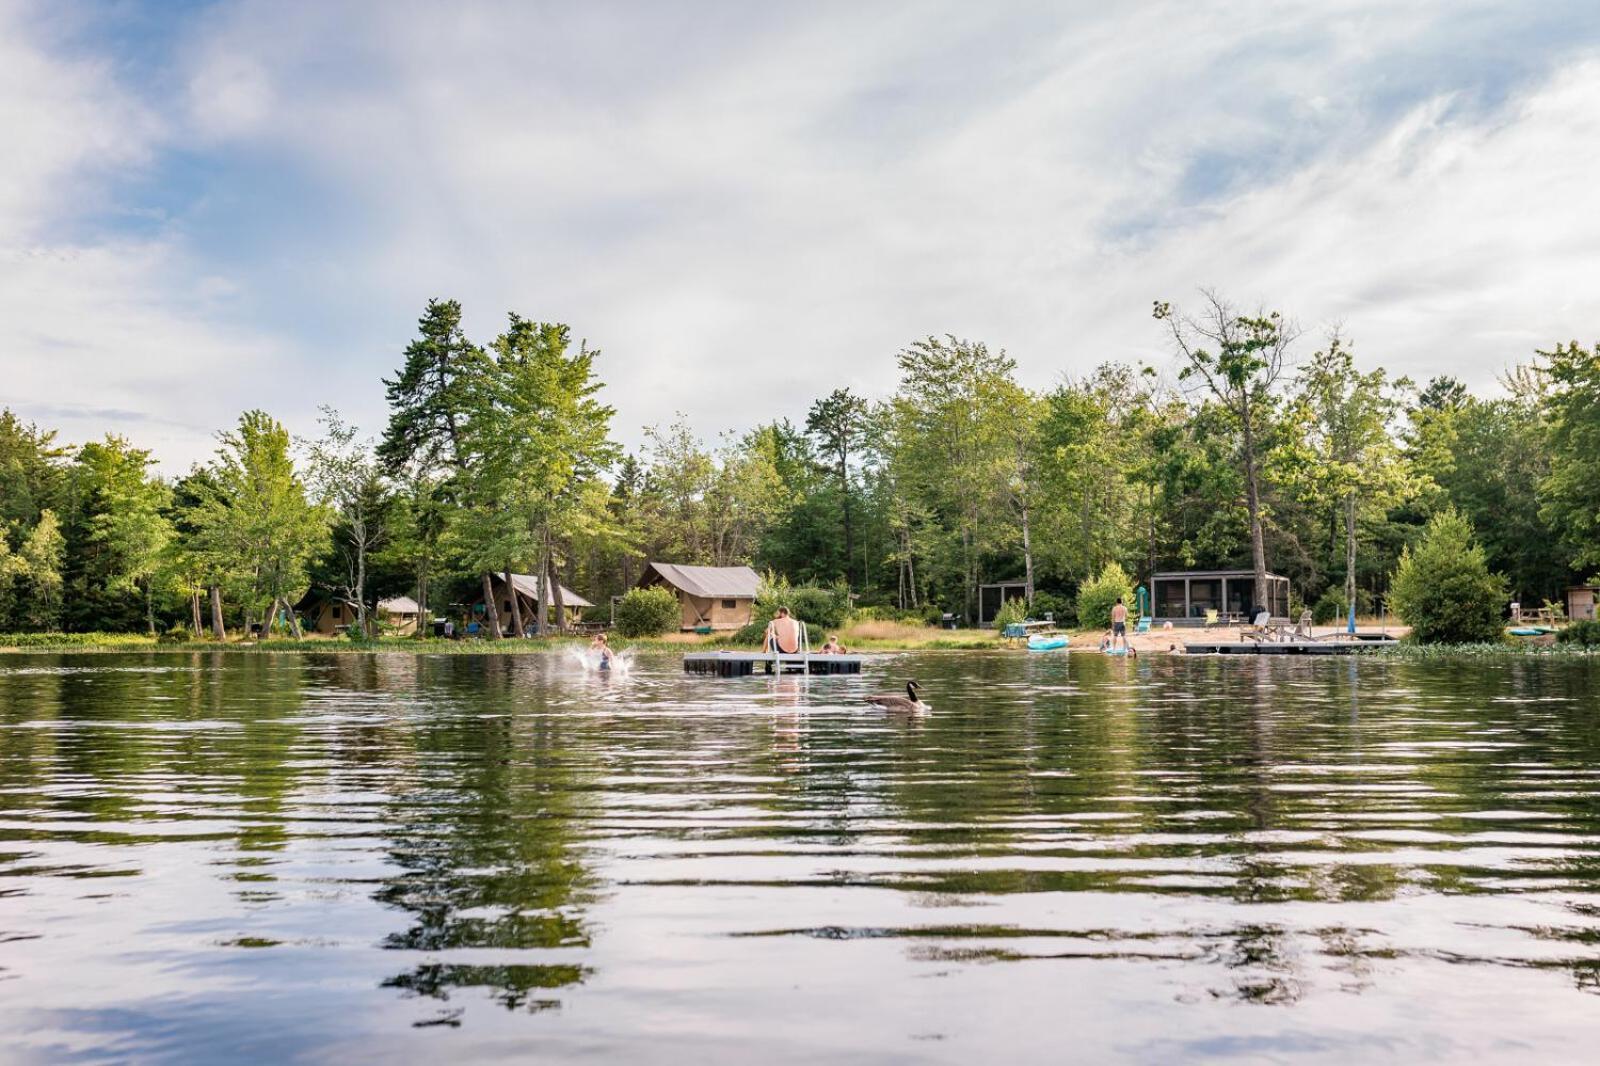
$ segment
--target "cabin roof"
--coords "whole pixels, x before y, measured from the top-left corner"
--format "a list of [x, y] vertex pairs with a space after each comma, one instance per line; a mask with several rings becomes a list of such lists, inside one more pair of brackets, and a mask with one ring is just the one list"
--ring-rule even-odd
[[[512, 573], [511, 577], [513, 585], [519, 593], [528, 597], [537, 604], [542, 583], [537, 576]], [[593, 607], [593, 603], [562, 584], [558, 583], [561, 593], [564, 607]], [[504, 574], [496, 574], [492, 575], [498, 585], [504, 585]], [[554, 606], [554, 600], [547, 597], [545, 601], [548, 606]]]
[[649, 562], [638, 584], [643, 587], [659, 580], [695, 597], [710, 598], [753, 599], [758, 593], [760, 576], [748, 566], [717, 567], [709, 566], [695, 566], [658, 562]]
[[421, 608], [412, 597], [405, 596], [399, 596], [380, 600], [377, 605], [378, 611], [393, 614], [421, 614]]

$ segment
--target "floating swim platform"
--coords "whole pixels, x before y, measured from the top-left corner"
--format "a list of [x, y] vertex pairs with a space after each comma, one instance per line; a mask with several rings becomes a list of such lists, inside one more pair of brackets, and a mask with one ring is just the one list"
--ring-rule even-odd
[[1056, 650], [1067, 647], [1070, 641], [1064, 636], [1033, 636], [1028, 639], [1027, 648], [1031, 651], [1045, 651]]
[[686, 673], [724, 677], [751, 676], [759, 672], [764, 674], [801, 673], [816, 675], [859, 674], [865, 656], [857, 654], [777, 654], [752, 651], [720, 651], [685, 654], [682, 667]]
[[1296, 641], [1244, 641], [1240, 642], [1202, 641], [1186, 642], [1184, 646], [1187, 654], [1282, 655], [1345, 655], [1356, 654], [1379, 648], [1396, 646], [1397, 638], [1374, 635], [1359, 635], [1356, 640]]

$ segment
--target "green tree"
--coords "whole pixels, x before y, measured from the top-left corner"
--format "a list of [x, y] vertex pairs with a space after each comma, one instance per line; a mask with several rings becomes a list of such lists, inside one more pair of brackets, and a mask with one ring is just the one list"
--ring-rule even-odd
[[384, 379], [391, 418], [376, 454], [389, 473], [397, 474], [409, 464], [428, 474], [443, 468], [459, 471], [464, 461], [461, 436], [466, 417], [468, 381], [483, 353], [466, 338], [461, 325], [462, 307], [456, 300], [430, 300], [419, 322], [419, 336], [406, 347], [404, 363], [394, 379]]
[[1383, 368], [1363, 373], [1356, 369], [1350, 349], [1336, 333], [1325, 349], [1314, 354], [1299, 374], [1299, 388], [1289, 421], [1296, 454], [1297, 477], [1305, 482], [1315, 500], [1337, 511], [1343, 524], [1345, 574], [1343, 599], [1348, 608], [1356, 602], [1358, 518], [1375, 513], [1379, 518], [1406, 496], [1411, 486], [1409, 472], [1392, 429], [1404, 408], [1404, 396], [1411, 383], [1405, 378], [1392, 382]]
[[167, 512], [171, 495], [169, 488], [150, 473], [154, 461], [148, 451], [136, 448], [123, 438], [110, 434], [102, 441], [85, 444], [77, 451], [69, 476], [73, 501], [71, 521], [67, 524], [68, 588], [72, 596], [68, 608], [71, 628], [94, 629], [120, 627], [119, 602], [139, 601], [147, 633], [155, 633], [154, 586], [173, 533]]
[[1016, 460], [1015, 436], [1007, 432], [1018, 394], [1014, 361], [1002, 351], [991, 353], [984, 344], [950, 337], [919, 340], [897, 355], [901, 379], [892, 404], [891, 452], [898, 492], [926, 503], [943, 535], [933, 551], [963, 604], [963, 616], [970, 625], [976, 605], [981, 561], [987, 548], [1014, 538], [1012, 515], [999, 502], [1005, 486], [996, 476]]
[[1391, 582], [1391, 603], [1399, 617], [1412, 629], [1412, 637], [1422, 643], [1463, 643], [1494, 642], [1502, 637], [1500, 610], [1506, 595], [1504, 579], [1490, 571], [1483, 548], [1476, 543], [1471, 523], [1452, 507], [1431, 518], [1417, 546], [1405, 550]]
[[1550, 524], [1571, 552], [1575, 566], [1600, 565], [1600, 343], [1587, 350], [1575, 341], [1538, 354], [1544, 359], [1543, 374], [1549, 385], [1547, 398], [1549, 471], [1540, 485], [1541, 517]]
[[814, 402], [807, 416], [806, 427], [832, 465], [840, 502], [845, 564], [845, 579], [849, 583], [855, 579], [855, 545], [852, 521], [852, 490], [851, 462], [867, 428], [868, 406], [865, 400], [842, 388]]
[[[0, 533], [29, 530], [38, 522], [44, 510], [58, 507], [63, 483], [62, 463], [67, 451], [55, 444], [55, 431], [45, 431], [30, 423], [23, 423], [10, 409], [0, 409]], [[19, 541], [12, 539], [11, 546], [15, 548]]]
[[1243, 475], [1254, 575], [1254, 596], [1257, 603], [1268, 603], [1262, 471], [1269, 438], [1269, 425], [1274, 405], [1274, 388], [1285, 369], [1288, 349], [1297, 333], [1275, 312], [1244, 316], [1215, 292], [1205, 291], [1201, 311], [1195, 317], [1174, 312], [1168, 303], [1156, 301], [1153, 316], [1169, 325], [1172, 342], [1181, 360], [1180, 380], [1194, 382], [1237, 421], [1238, 435], [1237, 461]]
[[[510, 571], [518, 560], [531, 560], [552, 594], [537, 598], [539, 632], [547, 632], [549, 605], [561, 612], [558, 554], [564, 541], [581, 530], [593, 534], [600, 518], [587, 487], [620, 456], [608, 433], [614, 410], [596, 397], [602, 385], [593, 371], [598, 352], [582, 344], [572, 351], [569, 327], [555, 323], [537, 323], [511, 313], [507, 330], [490, 345], [493, 355], [470, 380], [467, 401], [468, 418], [462, 429], [478, 520], [474, 564], [481, 565], [492, 630], [499, 627], [487, 574], [492, 570]], [[514, 626], [522, 626], [517, 598], [512, 596]]]
[[54, 511], [47, 509], [40, 513], [38, 520], [11, 561], [18, 626], [23, 629], [53, 631], [61, 627], [63, 600], [63, 568], [65, 540]]
[[340, 569], [342, 579], [334, 585], [334, 594], [356, 612], [358, 632], [365, 637], [371, 636], [367, 593], [369, 561], [389, 540], [389, 515], [392, 498], [372, 441], [358, 438], [358, 428], [345, 422], [332, 407], [322, 406], [319, 420], [324, 428], [323, 437], [306, 443], [309, 486], [316, 502], [333, 516], [334, 541], [344, 564]]
[[196, 531], [196, 543], [210, 562], [244, 584], [247, 625], [253, 612], [265, 606], [263, 636], [267, 636], [280, 613], [286, 616], [294, 637], [302, 634], [292, 606], [307, 586], [307, 561], [327, 543], [327, 515], [308, 501], [303, 482], [293, 466], [288, 432], [266, 413], [255, 409], [241, 415], [236, 429], [217, 434], [220, 444], [205, 480], [193, 485], [199, 498], [191, 519]]

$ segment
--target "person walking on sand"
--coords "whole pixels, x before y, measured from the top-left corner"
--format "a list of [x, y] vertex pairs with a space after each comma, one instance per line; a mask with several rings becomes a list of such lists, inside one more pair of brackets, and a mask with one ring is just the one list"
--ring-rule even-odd
[[1123, 600], [1120, 596], [1111, 612], [1112, 634], [1111, 648], [1115, 648], [1118, 639], [1120, 638], [1124, 652], [1129, 649], [1126, 627], [1128, 612]]
[[768, 624], [763, 641], [763, 646], [767, 651], [785, 654], [796, 654], [799, 650], [801, 632], [799, 622], [791, 617], [787, 607], [779, 607], [774, 617]]

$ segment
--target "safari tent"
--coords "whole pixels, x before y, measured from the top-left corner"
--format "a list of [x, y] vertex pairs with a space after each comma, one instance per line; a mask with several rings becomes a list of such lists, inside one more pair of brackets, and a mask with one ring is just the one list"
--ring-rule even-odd
[[760, 578], [749, 566], [716, 567], [649, 562], [637, 584], [641, 588], [661, 586], [674, 590], [681, 608], [680, 628], [685, 631], [708, 627], [713, 630], [736, 630], [750, 623]]
[[[544, 585], [539, 576], [512, 573], [510, 577], [525, 628], [531, 631], [537, 620], [537, 604]], [[552, 614], [550, 623], [567, 629], [581, 620], [581, 610], [595, 605], [563, 584], [558, 586], [561, 592], [564, 617], [558, 622]], [[504, 574], [492, 574], [491, 578], [501, 627], [509, 631], [512, 615], [512, 591], [507, 588]], [[482, 622], [487, 617], [481, 590], [478, 595], [468, 606], [468, 622]], [[546, 594], [545, 603], [553, 610], [554, 598]]]

